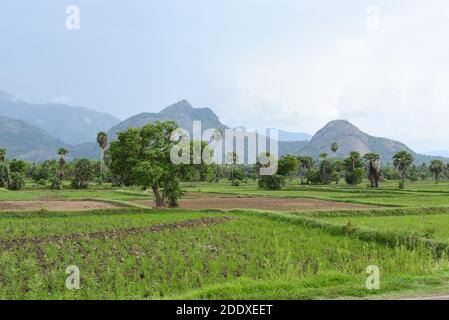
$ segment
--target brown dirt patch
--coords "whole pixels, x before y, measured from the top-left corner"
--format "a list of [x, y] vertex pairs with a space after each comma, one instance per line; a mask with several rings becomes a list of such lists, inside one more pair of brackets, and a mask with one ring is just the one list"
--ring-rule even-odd
[[[217, 194], [215, 194], [210, 197], [202, 197], [198, 196], [196, 199], [190, 198], [181, 199], [179, 202], [181, 208], [190, 209], [220, 209], [224, 210], [241, 209], [251, 209], [275, 211], [300, 211], [323, 210], [353, 209], [370, 208], [376, 208], [377, 206], [340, 202], [301, 198], [270, 198], [256, 197], [252, 198], [230, 197], [227, 194], [225, 197], [221, 197]], [[151, 207], [155, 207], [155, 203], [152, 201], [138, 200], [137, 203]]]
[[207, 217], [168, 224], [159, 224], [147, 227], [137, 228], [116, 229], [82, 234], [76, 233], [64, 235], [57, 235], [45, 237], [24, 238], [18, 239], [0, 239], [0, 247], [7, 249], [11, 249], [22, 246], [26, 244], [30, 244], [37, 245], [51, 243], [62, 243], [66, 241], [74, 241], [88, 238], [93, 239], [112, 239], [123, 238], [132, 235], [157, 232], [169, 231], [215, 225], [238, 219], [238, 217], [231, 217], [225, 216], [223, 217]]
[[64, 201], [50, 200], [41, 200], [39, 201], [0, 201], [0, 211], [17, 211], [34, 210], [38, 210], [43, 209], [51, 211], [80, 211], [96, 209], [108, 209], [117, 208], [121, 206], [110, 203], [99, 201], [95, 201], [87, 200], [89, 201], [77, 200]]

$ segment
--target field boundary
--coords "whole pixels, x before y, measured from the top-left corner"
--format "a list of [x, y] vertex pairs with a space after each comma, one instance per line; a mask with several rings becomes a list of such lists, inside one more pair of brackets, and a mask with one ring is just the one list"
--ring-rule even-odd
[[439, 257], [444, 254], [449, 256], [449, 242], [425, 238], [412, 233], [382, 231], [365, 227], [363, 228], [341, 224], [336, 224], [320, 221], [316, 218], [285, 213], [253, 211], [234, 211], [245, 215], [262, 217], [270, 219], [274, 221], [279, 221], [286, 222], [312, 228], [322, 229], [334, 235], [354, 237], [361, 240], [377, 242], [393, 248], [401, 246], [405, 246], [409, 249], [414, 249], [420, 247], [425, 247], [431, 249], [435, 256]]
[[13, 249], [28, 244], [38, 245], [52, 243], [60, 243], [66, 241], [76, 241], [86, 239], [103, 239], [107, 240], [126, 237], [131, 235], [135, 235], [147, 233], [170, 231], [184, 229], [196, 228], [206, 226], [211, 226], [224, 223], [238, 219], [238, 217], [232, 216], [224, 216], [220, 217], [205, 217], [186, 220], [174, 223], [162, 223], [156, 224], [146, 227], [137, 227], [121, 229], [115, 229], [100, 231], [85, 233], [75, 233], [64, 235], [57, 235], [42, 237], [23, 238], [13, 239], [0, 239], [0, 247], [4, 249]]
[[[316, 211], [307, 211], [299, 214], [305, 216], [321, 218], [337, 218], [342, 217], [365, 216], [397, 216], [420, 215], [445, 214], [449, 214], [449, 207], [402, 207], [398, 208], [372, 208], [358, 209], [338, 210], [326, 211], [328, 210]], [[295, 212], [291, 212], [295, 214]]]

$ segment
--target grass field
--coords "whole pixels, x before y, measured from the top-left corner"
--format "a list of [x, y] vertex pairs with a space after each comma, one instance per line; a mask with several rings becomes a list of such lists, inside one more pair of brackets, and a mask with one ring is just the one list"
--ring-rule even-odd
[[[311, 198], [346, 203], [377, 204], [379, 208], [284, 212], [247, 210], [194, 210], [176, 209], [158, 210], [137, 206], [135, 202], [153, 197], [136, 188], [115, 189], [105, 185], [81, 191], [69, 189], [58, 191], [29, 186], [22, 191], [0, 191], [0, 201], [93, 200], [121, 203], [122, 207], [75, 212], [38, 210], [0, 212], [0, 299], [35, 298], [40, 299], [294, 299], [407, 297], [449, 291], [449, 183], [445, 182], [436, 185], [430, 181], [408, 183], [406, 190], [398, 191], [394, 182], [384, 184], [378, 191], [363, 186], [355, 187], [343, 185], [303, 187], [293, 180], [284, 191], [261, 191], [252, 182], [234, 188], [224, 181], [217, 184], [185, 186], [186, 191], [231, 197]], [[378, 266], [381, 272], [380, 290], [368, 290], [365, 285], [367, 277], [366, 268], [371, 265]], [[79, 291], [66, 289], [66, 268], [73, 265], [79, 267], [81, 283]]]

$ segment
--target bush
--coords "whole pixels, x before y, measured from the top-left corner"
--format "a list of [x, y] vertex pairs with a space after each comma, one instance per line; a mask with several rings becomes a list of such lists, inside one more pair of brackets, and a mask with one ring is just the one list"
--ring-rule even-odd
[[11, 174], [8, 184], [8, 189], [13, 190], [18, 190], [22, 189], [25, 185], [25, 181], [23, 175], [19, 173], [16, 172]]
[[321, 182], [321, 173], [318, 169], [314, 168], [310, 170], [309, 171], [306, 175], [306, 178], [309, 183], [314, 184], [320, 184]]
[[44, 179], [40, 179], [36, 181], [37, 184], [42, 186], [46, 186], [48, 183], [48, 181]]
[[400, 180], [398, 184], [399, 189], [405, 189], [405, 182], [402, 180]]
[[354, 172], [351, 172], [347, 171], [345, 175], [345, 179], [346, 183], [353, 185], [357, 185], [363, 182], [364, 176], [364, 172], [363, 168], [355, 168]]
[[75, 164], [74, 173], [74, 177], [72, 181], [72, 185], [74, 188], [81, 189], [88, 188], [90, 182], [92, 178], [93, 172], [93, 168], [90, 161], [87, 159], [79, 159]]
[[8, 164], [4, 162], [3, 162], [1, 163], [0, 164], [0, 188], [7, 188], [9, 183], [10, 176], [10, 172]]
[[275, 175], [261, 176], [258, 183], [259, 187], [260, 188], [272, 190], [278, 190], [282, 189], [285, 185], [285, 177], [281, 175]]
[[61, 190], [63, 189], [63, 181], [57, 176], [55, 176], [50, 179], [51, 187], [52, 189]]
[[230, 179], [231, 181], [231, 185], [234, 186], [239, 186], [241, 182], [241, 181], [245, 180], [245, 174], [243, 170], [239, 168], [235, 168]]

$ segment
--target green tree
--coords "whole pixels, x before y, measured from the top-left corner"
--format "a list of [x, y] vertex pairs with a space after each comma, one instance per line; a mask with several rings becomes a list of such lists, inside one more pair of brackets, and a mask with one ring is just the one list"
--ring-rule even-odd
[[102, 172], [104, 171], [105, 163], [105, 149], [107, 148], [108, 142], [108, 137], [106, 132], [102, 131], [97, 134], [97, 142], [99, 146], [101, 153], [101, 166], [100, 171]]
[[0, 149], [0, 188], [7, 188], [9, 183], [10, 177], [10, 173], [9, 166], [6, 160], [6, 149]]
[[75, 162], [74, 173], [74, 177], [72, 181], [72, 186], [78, 189], [83, 189], [88, 188], [90, 182], [91, 182], [93, 174], [93, 169], [90, 160], [86, 159], [80, 159]]
[[259, 188], [271, 190], [278, 190], [282, 189], [285, 185], [286, 181], [284, 176], [277, 174], [273, 174], [275, 175], [264, 175], [259, 177], [259, 179], [258, 184]]
[[314, 162], [315, 162], [313, 158], [308, 156], [300, 156], [298, 157], [299, 163], [299, 168], [300, 174], [301, 184], [304, 184], [304, 178], [306, 178], [308, 183], [310, 182], [307, 178], [309, 172], [314, 166]]
[[332, 143], [331, 146], [331, 150], [334, 154], [334, 157], [339, 148], [339, 145], [336, 143]]
[[59, 163], [58, 161], [59, 166], [58, 170], [57, 175], [52, 181], [52, 188], [57, 189], [62, 189], [63, 185], [63, 179], [65, 174], [64, 169], [66, 162], [65, 157], [69, 152], [67, 149], [63, 148], [59, 148], [57, 154], [58, 152], [59, 158]]
[[223, 161], [219, 157], [221, 153], [220, 154], [219, 150], [222, 146], [221, 147], [222, 135], [222, 130], [218, 128], [214, 131], [213, 139], [215, 144], [214, 149], [215, 158], [216, 168], [215, 174], [216, 172], [216, 176], [215, 178], [216, 182], [219, 182], [220, 178], [220, 163]]
[[8, 166], [9, 164], [9, 172], [8, 189], [13, 190], [19, 190], [23, 188], [25, 184], [24, 176], [27, 165], [25, 161], [21, 160], [13, 159], [6, 165]]
[[47, 160], [40, 164], [36, 164], [33, 168], [32, 173], [32, 179], [37, 183], [42, 185], [46, 185], [48, 180], [52, 178], [54, 178], [57, 173], [58, 167], [56, 160]]
[[[212, 159], [213, 153], [211, 149], [207, 143], [203, 141], [199, 142], [195, 141], [190, 141], [190, 156], [188, 164], [179, 164], [180, 179], [184, 181], [190, 182], [192, 186], [201, 181], [211, 181], [216, 178], [215, 172], [213, 169], [213, 165], [209, 163]], [[200, 163], [194, 163], [194, 149], [200, 145], [201, 146], [200, 153], [201, 156]], [[203, 161], [208, 159], [210, 161]]]
[[7, 188], [10, 180], [10, 173], [8, 163], [5, 161], [1, 162], [0, 163], [0, 188]]
[[126, 187], [135, 184], [134, 177], [134, 170], [139, 162], [141, 162], [144, 157], [143, 152], [143, 138], [141, 129], [135, 128], [130, 128], [126, 131], [118, 133], [117, 140], [112, 142], [110, 145], [108, 155], [110, 159], [110, 166], [111, 172], [116, 176], [116, 184], [124, 184]]
[[3, 148], [1, 148], [0, 151], [0, 162], [5, 162], [6, 160], [6, 156], [7, 150]]
[[239, 158], [237, 152], [233, 151], [235, 152], [228, 152], [226, 156], [227, 158], [227, 163], [230, 167], [230, 179], [233, 185], [234, 183], [234, 172], [236, 168]]
[[109, 149], [111, 157], [111, 170], [114, 174], [123, 176], [123, 181], [127, 184], [136, 184], [146, 188], [151, 188], [155, 197], [157, 207], [177, 206], [177, 200], [183, 193], [179, 186], [180, 166], [172, 163], [170, 155], [173, 147], [178, 143], [170, 139], [173, 132], [177, 127], [176, 123], [170, 121], [166, 122], [161, 122], [157, 121], [153, 124], [149, 124], [140, 129], [131, 128], [124, 132], [119, 133], [117, 141], [112, 142]]
[[414, 160], [412, 155], [406, 151], [402, 150], [394, 155], [393, 160], [393, 164], [395, 168], [397, 168], [400, 174], [400, 187], [403, 188], [405, 181], [407, 171], [412, 164]]
[[379, 155], [375, 153], [368, 153], [364, 155], [365, 163], [365, 167], [370, 184], [372, 188], [377, 188], [379, 187], [379, 183], [382, 179], [382, 174], [381, 163]]
[[299, 164], [298, 158], [295, 156], [290, 155], [286, 155], [281, 157], [278, 161], [278, 169], [277, 173], [285, 177], [289, 177], [289, 178], [296, 174], [298, 170]]
[[333, 162], [331, 170], [331, 180], [337, 184], [339, 184], [341, 173], [341, 172], [343, 169], [344, 165], [342, 161], [341, 160], [337, 160]]
[[363, 168], [364, 166], [360, 153], [353, 151], [354, 152], [350, 152], [349, 156], [344, 160], [345, 172], [345, 179], [348, 184], [355, 185], [360, 184], [363, 180], [364, 172]]
[[436, 184], [438, 184], [440, 177], [444, 171], [445, 167], [444, 163], [442, 161], [438, 160], [432, 160], [430, 165], [429, 168], [430, 172], [432, 173]]
[[422, 163], [418, 168], [418, 174], [421, 180], [424, 180], [428, 178], [429, 176], [429, 172], [430, 172], [428, 167], [426, 163]]
[[330, 166], [330, 162], [326, 159], [328, 158], [328, 154], [326, 153], [321, 153], [320, 155], [320, 159], [321, 163], [320, 164], [321, 178], [321, 182], [324, 184], [329, 184], [331, 181]]
[[11, 174], [12, 173], [19, 173], [23, 175], [25, 175], [26, 167], [27, 169], [27, 164], [25, 161], [16, 159], [13, 159], [9, 161], [9, 166]]

